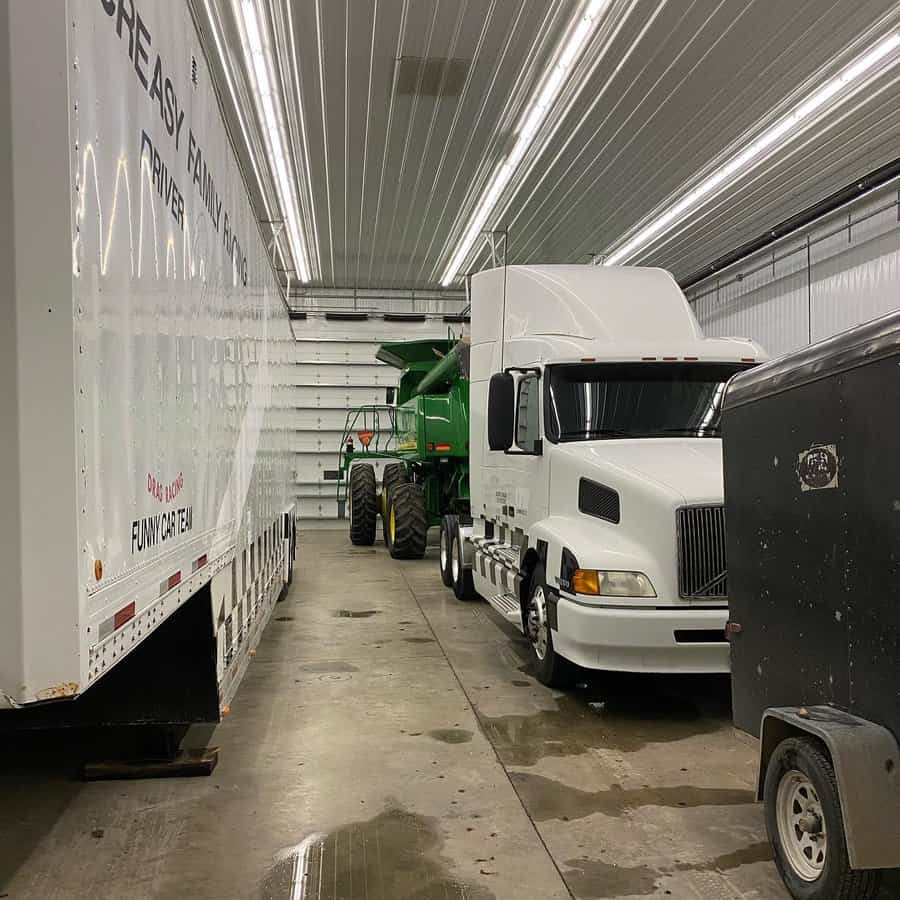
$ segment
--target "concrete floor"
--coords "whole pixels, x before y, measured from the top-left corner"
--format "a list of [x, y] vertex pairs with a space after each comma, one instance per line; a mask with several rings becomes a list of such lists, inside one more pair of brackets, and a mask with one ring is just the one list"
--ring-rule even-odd
[[[315, 532], [301, 535], [298, 573], [290, 595], [277, 609], [226, 720], [214, 733], [222, 761], [210, 778], [81, 784], [67, 771], [36, 763], [0, 773], [0, 898], [201, 898], [440, 900], [673, 897], [786, 899], [769, 855], [760, 808], [753, 803], [754, 748], [735, 737], [730, 725], [727, 680], [600, 677], [564, 695], [542, 687], [528, 673], [526, 646], [484, 603], [460, 604], [439, 582], [433, 550], [424, 562], [392, 562], [383, 549], [350, 548], [344, 533]], [[900, 898], [894, 878], [882, 898]]]

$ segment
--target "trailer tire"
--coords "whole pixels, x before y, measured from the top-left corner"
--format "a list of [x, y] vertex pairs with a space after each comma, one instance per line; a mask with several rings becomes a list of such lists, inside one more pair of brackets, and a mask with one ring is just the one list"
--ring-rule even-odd
[[479, 596], [475, 590], [472, 569], [464, 567], [464, 555], [460, 540], [459, 527], [455, 527], [451, 535], [451, 570], [450, 574], [453, 591], [457, 599], [464, 602], [476, 600]]
[[[796, 900], [872, 900], [878, 893], [882, 875], [881, 870], [854, 870], [850, 868], [838, 787], [832, 763], [820, 742], [808, 737], [792, 737], [782, 741], [772, 754], [767, 768], [764, 786], [764, 800], [766, 825], [777, 868], [787, 888]], [[821, 839], [808, 838], [807, 824], [814, 829], [821, 828], [825, 833]]]
[[428, 522], [423, 489], [418, 485], [413, 483], [397, 484], [388, 495], [388, 547], [391, 556], [396, 559], [421, 559], [425, 554], [427, 538]]
[[446, 515], [442, 517], [440, 536], [440, 545], [439, 564], [442, 583], [447, 587], [453, 587], [451, 559], [453, 534], [458, 530], [458, 518], [453, 515]]
[[374, 544], [376, 529], [377, 503], [375, 475], [373, 466], [369, 464], [357, 464], [351, 468], [349, 483], [350, 517], [350, 540], [354, 546], [370, 546]]
[[555, 652], [553, 644], [552, 631], [547, 616], [548, 591], [543, 564], [539, 562], [534, 566], [529, 584], [526, 604], [523, 610], [523, 629], [529, 645], [534, 673], [540, 682], [550, 687], [562, 688], [570, 685], [575, 670], [573, 664]]
[[389, 463], [384, 466], [382, 477], [382, 489], [379, 501], [379, 511], [382, 521], [382, 535], [385, 545], [389, 547], [388, 528], [388, 508], [390, 493], [398, 484], [410, 483], [409, 473], [404, 463]]

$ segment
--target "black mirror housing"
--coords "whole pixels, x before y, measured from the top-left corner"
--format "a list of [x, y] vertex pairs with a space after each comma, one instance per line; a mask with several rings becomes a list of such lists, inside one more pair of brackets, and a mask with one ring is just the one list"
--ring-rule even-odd
[[513, 376], [507, 372], [492, 374], [489, 384], [488, 411], [487, 410], [489, 450], [494, 451], [508, 451], [513, 445], [515, 417], [515, 389]]

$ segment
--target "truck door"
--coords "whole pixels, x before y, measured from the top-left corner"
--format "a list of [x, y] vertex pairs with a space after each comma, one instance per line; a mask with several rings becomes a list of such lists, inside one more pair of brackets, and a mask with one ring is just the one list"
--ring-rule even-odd
[[515, 443], [508, 456], [510, 488], [507, 509], [507, 521], [511, 527], [527, 530], [532, 523], [546, 517], [548, 510], [548, 482], [549, 470], [543, 457], [542, 396], [542, 375], [535, 371], [528, 371], [517, 375], [516, 390]]

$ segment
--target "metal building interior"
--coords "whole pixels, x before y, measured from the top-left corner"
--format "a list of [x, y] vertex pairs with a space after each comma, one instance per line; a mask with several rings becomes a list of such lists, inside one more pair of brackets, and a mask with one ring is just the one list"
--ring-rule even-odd
[[[774, 860], [763, 809], [757, 802], [758, 746], [735, 726], [728, 675], [582, 671], [565, 690], [548, 687], [535, 675], [527, 637], [486, 602], [459, 602], [439, 577], [438, 529], [431, 529], [423, 559], [392, 560], [379, 531], [373, 546], [350, 544], [347, 499], [334, 480], [352, 411], [396, 395], [402, 372], [375, 357], [384, 342], [469, 338], [478, 272], [508, 266], [658, 267], [672, 272], [706, 337], [744, 336], [778, 358], [900, 309], [900, 4], [884, 0], [136, 0], [130, 6], [160, 21], [170, 4], [186, 7], [196, 30], [194, 91], [214, 91], [285, 305], [291, 333], [272, 356], [268, 423], [290, 452], [288, 492], [297, 532], [293, 582], [273, 612], [217, 727], [191, 726], [184, 747], [219, 747], [219, 763], [209, 777], [79, 781], [73, 761], [97, 753], [94, 731], [59, 731], [19, 734], [7, 740], [0, 772], [0, 898], [169, 898], [554, 900], [659, 896], [748, 900], [900, 897], [900, 870], [887, 870], [878, 888], [854, 887], [847, 893], [791, 893]], [[892, 775], [896, 792], [879, 814], [900, 822], [900, 776]], [[76, 17], [108, 3], [70, 0]], [[372, 457], [378, 485], [392, 458]], [[896, 619], [883, 639], [899, 654]]]

